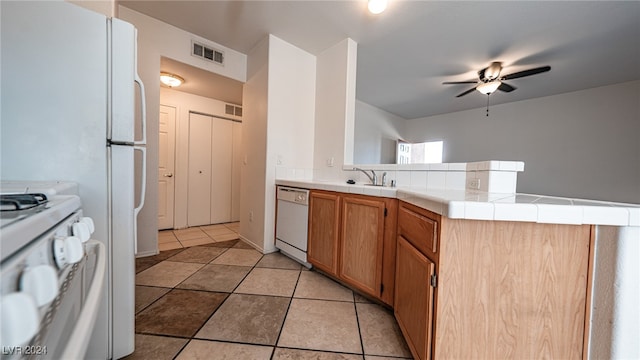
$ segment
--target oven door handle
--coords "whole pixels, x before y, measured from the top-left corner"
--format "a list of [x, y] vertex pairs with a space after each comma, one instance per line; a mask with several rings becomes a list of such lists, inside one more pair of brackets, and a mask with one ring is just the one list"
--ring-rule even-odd
[[105, 275], [106, 261], [106, 253], [105, 246], [100, 242], [96, 240], [89, 240], [86, 244], [86, 248], [87, 257], [96, 256], [96, 262], [93, 274], [83, 274], [86, 276], [92, 276], [92, 280], [85, 298], [84, 303], [69, 341], [61, 357], [63, 359], [80, 359], [85, 357], [87, 349], [99, 310], [103, 289]]

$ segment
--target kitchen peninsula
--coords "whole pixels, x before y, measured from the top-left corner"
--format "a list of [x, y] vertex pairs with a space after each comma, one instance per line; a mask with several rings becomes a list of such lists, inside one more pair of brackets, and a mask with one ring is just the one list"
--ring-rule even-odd
[[[605, 302], [614, 302], [617, 314], [627, 312], [620, 300], [627, 290], [635, 295], [637, 284], [628, 289], [629, 268], [620, 268], [629, 258], [624, 253], [637, 244], [640, 232], [640, 205], [626, 204], [515, 193], [515, 178], [525, 165], [519, 162], [486, 161], [477, 163], [424, 165], [409, 167], [397, 166], [394, 179], [411, 179], [408, 184], [398, 181], [397, 188], [296, 179], [279, 179], [276, 184], [310, 189], [309, 261], [317, 268], [340, 281], [392, 307], [412, 353], [417, 359], [446, 358], [588, 358], [590, 349], [623, 339], [626, 335], [620, 331], [638, 330], [639, 324], [620, 315], [604, 315]], [[617, 281], [618, 292], [605, 294], [598, 289]], [[606, 256], [612, 244], [617, 244], [617, 257]], [[322, 224], [327, 231], [312, 231], [314, 223]], [[362, 231], [346, 230], [344, 224], [361, 227]]]

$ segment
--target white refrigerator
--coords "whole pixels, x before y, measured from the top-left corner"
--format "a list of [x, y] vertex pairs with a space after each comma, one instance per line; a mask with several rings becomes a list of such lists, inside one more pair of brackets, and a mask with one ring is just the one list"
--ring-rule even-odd
[[144, 90], [136, 71], [136, 30], [131, 24], [104, 16], [64, 1], [0, 1], [1, 25], [1, 55], [0, 179], [5, 180], [72, 181], [78, 183], [84, 214], [94, 219], [96, 229], [93, 237], [105, 244], [108, 254], [107, 273], [101, 306], [86, 357], [92, 359], [121, 358], [134, 350], [134, 298], [136, 227], [136, 216], [143, 205], [145, 157]]

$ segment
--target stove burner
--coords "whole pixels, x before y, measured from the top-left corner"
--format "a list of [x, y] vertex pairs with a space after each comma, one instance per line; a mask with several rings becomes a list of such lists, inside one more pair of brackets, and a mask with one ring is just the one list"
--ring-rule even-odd
[[45, 194], [39, 193], [34, 193], [32, 194], [4, 194], [0, 195], [0, 211], [4, 212], [7, 211], [18, 211], [30, 209], [38, 207], [47, 203], [48, 200]]

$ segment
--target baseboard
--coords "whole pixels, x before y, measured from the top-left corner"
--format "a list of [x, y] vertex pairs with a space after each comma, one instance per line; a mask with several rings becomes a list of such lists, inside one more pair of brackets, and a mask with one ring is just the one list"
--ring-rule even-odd
[[142, 253], [138, 253], [134, 256], [137, 258], [147, 257], [157, 255], [159, 254], [159, 251], [148, 250], [150, 251], [140, 252]]
[[258, 251], [264, 254], [273, 253], [271, 252], [276, 252], [277, 250], [265, 252], [265, 250], [254, 243], [245, 237], [239, 234], [238, 235], [240, 240], [244, 241], [245, 242], [253, 247]]

